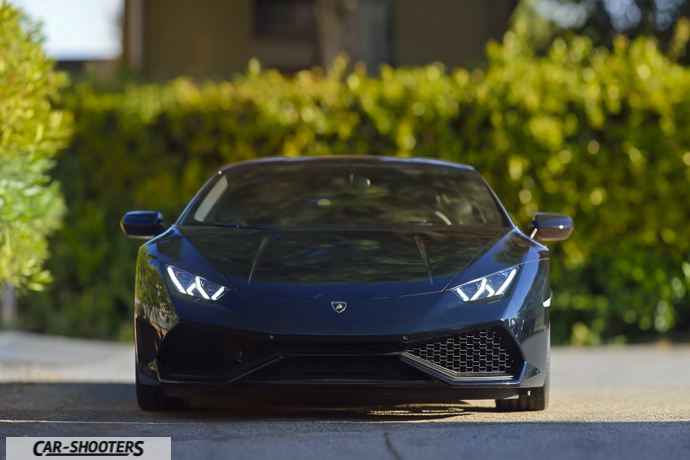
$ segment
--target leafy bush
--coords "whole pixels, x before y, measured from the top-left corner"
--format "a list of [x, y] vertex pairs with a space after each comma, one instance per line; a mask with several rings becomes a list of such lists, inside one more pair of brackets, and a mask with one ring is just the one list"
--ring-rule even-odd
[[534, 54], [516, 32], [509, 32], [501, 44], [489, 44], [487, 69], [446, 71], [440, 63], [412, 69], [383, 67], [379, 78], [368, 77], [361, 65], [348, 72], [346, 59], [338, 59], [328, 74], [316, 69], [287, 77], [251, 61], [248, 72], [227, 83], [198, 83], [182, 78], [163, 85], [131, 86], [121, 93], [105, 94], [81, 84], [66, 100], [66, 107], [75, 113], [78, 134], [54, 172], [65, 184], [69, 223], [53, 241], [51, 266], [57, 277], [51, 296], [31, 302], [31, 322], [53, 332], [110, 337], [130, 337], [133, 281], [137, 242], [126, 239], [116, 225], [125, 211], [135, 209], [159, 209], [171, 222], [207, 178], [223, 164], [264, 156], [364, 154], [433, 157], [470, 164], [482, 172], [519, 224], [524, 226], [538, 209], [572, 215], [577, 225], [570, 240], [553, 245], [553, 311], [554, 343], [594, 344], [687, 330], [690, 323], [688, 297], [690, 237], [688, 187], [690, 176], [690, 107], [685, 98], [690, 92], [690, 72], [659, 51], [653, 39], [638, 38], [632, 44], [619, 36], [613, 50], [594, 48], [586, 38], [557, 39], [544, 57]]
[[0, 286], [6, 283], [16, 288], [38, 290], [50, 279], [50, 273], [42, 267], [48, 255], [47, 236], [59, 227], [65, 207], [57, 182], [51, 183], [47, 173], [53, 165], [51, 159], [68, 138], [70, 123], [69, 116], [51, 106], [51, 100], [56, 100], [58, 89], [66, 84], [66, 75], [53, 72], [53, 62], [46, 57], [41, 48], [42, 40], [37, 27], [19, 10], [2, 1], [0, 5]]

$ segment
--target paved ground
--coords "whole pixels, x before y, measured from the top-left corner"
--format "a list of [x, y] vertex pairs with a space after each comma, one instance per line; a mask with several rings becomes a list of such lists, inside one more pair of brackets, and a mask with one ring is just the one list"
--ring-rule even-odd
[[130, 346], [36, 336], [14, 333], [0, 334], [0, 458], [4, 452], [5, 436], [106, 436], [110, 435], [173, 436], [173, 458], [205, 458], [337, 459], [341, 458], [376, 459], [453, 458], [572, 459], [690, 458], [690, 347], [634, 347], [579, 349], [556, 348], [553, 352], [552, 408], [544, 412], [520, 414], [496, 413], [490, 401], [472, 401], [455, 405], [411, 404], [400, 401], [387, 401], [382, 405], [350, 400], [327, 404], [306, 400], [196, 401], [190, 412], [158, 414], [140, 412], [135, 404], [131, 372], [133, 351]]
[[89, 382], [134, 383], [133, 369], [134, 365], [134, 349], [132, 345], [92, 340], [78, 339], [30, 334], [11, 331], [9, 332], [0, 332], [0, 382], [25, 382], [29, 383], [48, 382]]

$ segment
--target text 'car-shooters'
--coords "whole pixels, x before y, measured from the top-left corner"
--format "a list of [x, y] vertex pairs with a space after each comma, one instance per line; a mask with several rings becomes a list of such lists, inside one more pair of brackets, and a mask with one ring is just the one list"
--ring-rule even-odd
[[240, 397], [255, 392], [335, 392], [357, 391], [412, 394], [444, 400], [495, 399], [498, 407], [505, 410], [542, 410], [548, 406], [550, 327], [549, 250], [538, 241], [567, 239], [574, 225], [568, 216], [538, 212], [526, 234], [516, 227], [490, 187], [473, 168], [443, 161], [378, 157], [331, 157], [327, 158], [267, 159], [234, 164], [217, 172], [195, 196], [175, 224], [165, 231], [160, 213], [145, 211], [127, 213], [120, 224], [129, 237], [150, 239], [138, 251], [135, 304], [137, 397], [140, 406], [147, 410], [184, 408], [191, 397]]

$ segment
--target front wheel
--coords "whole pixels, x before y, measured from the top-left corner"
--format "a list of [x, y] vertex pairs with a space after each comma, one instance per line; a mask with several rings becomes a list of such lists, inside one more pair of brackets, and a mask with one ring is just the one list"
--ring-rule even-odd
[[546, 373], [544, 386], [536, 389], [531, 390], [530, 395], [520, 395], [518, 399], [508, 399], [496, 400], [496, 406], [499, 411], [509, 412], [524, 411], [539, 411], [547, 409], [549, 402], [550, 380], [550, 345], [547, 349], [547, 356], [545, 373]]
[[137, 403], [142, 410], [149, 411], [183, 410], [188, 408], [191, 403], [191, 398], [169, 397], [164, 396], [162, 388], [155, 386], [140, 384], [137, 371], [136, 376], [136, 387]]

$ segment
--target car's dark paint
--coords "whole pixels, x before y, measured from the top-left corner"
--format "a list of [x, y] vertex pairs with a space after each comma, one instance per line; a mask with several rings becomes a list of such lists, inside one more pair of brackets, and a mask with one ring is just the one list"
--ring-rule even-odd
[[559, 241], [567, 239], [573, 231], [574, 225], [572, 219], [567, 215], [556, 213], [548, 213], [538, 212], [532, 218], [528, 232], [532, 238], [541, 241]]
[[[366, 298], [358, 294], [336, 289], [309, 299], [272, 295], [240, 290], [231, 291], [215, 303], [176, 294], [162, 268], [164, 264], [176, 264], [218, 283], [223, 283], [205, 258], [193, 254], [190, 245], [180, 244], [182, 238], [177, 229], [172, 229], [158, 239], [141, 248], [137, 276], [136, 315], [156, 329], [155, 338], [147, 339], [159, 344], [167, 331], [179, 321], [207, 324], [274, 337], [313, 336], [323, 339], [329, 337], [350, 336], [354, 338], [389, 335], [414, 337], [428, 332], [432, 335], [463, 325], [478, 325], [500, 320], [514, 333], [530, 366], [543, 369], [545, 357], [545, 342], [548, 329], [548, 309], [542, 305], [548, 297], [548, 259], [542, 258], [544, 247], [514, 230], [506, 235], [488, 251], [484, 258], [478, 260], [457, 277], [452, 284], [457, 285], [516, 264], [522, 264], [519, 276], [509, 296], [493, 302], [481, 304], [465, 304], [450, 292], [444, 291], [390, 298]], [[339, 315], [329, 306], [332, 300], [348, 302], [347, 313]], [[157, 249], [170, 247], [168, 237], [179, 242], [171, 247], [178, 248], [173, 257]], [[523, 380], [522, 385], [539, 386], [539, 374]], [[171, 294], [167, 300], [160, 298], [166, 291]]]
[[[155, 358], [167, 333], [181, 322], [222, 329], [231, 334], [260, 337], [264, 340], [287, 341], [307, 338], [315, 342], [333, 340], [369, 341], [373, 339], [407, 341], [443, 335], [450, 331], [469, 329], [488, 324], [499, 324], [513, 335], [525, 360], [523, 373], [518, 380], [499, 382], [454, 382], [437, 372], [429, 371], [437, 382], [419, 384], [419, 390], [442, 389], [452, 386], [466, 390], [466, 397], [507, 397], [544, 385], [549, 339], [549, 252], [546, 247], [522, 233], [506, 216], [507, 228], [387, 229], [380, 231], [283, 232], [254, 229], [175, 226], [140, 247], [137, 269], [135, 310], [137, 369], [139, 381], [148, 385], [162, 385], [167, 396], [182, 395], [201, 389], [198, 382], [182, 385], [165, 381], [156, 371]], [[448, 289], [519, 264], [521, 270], [506, 296], [491, 302], [463, 303]], [[215, 302], [178, 294], [165, 270], [166, 263], [181, 268], [232, 290]], [[262, 387], [251, 379], [251, 371], [246, 375], [229, 377], [230, 389]], [[331, 308], [331, 301], [347, 301], [347, 310], [341, 314]], [[366, 161], [418, 161], [414, 160], [367, 159]], [[262, 161], [234, 167], [250, 167]], [[438, 162], [451, 168], [457, 165]]]
[[[522, 266], [511, 296], [493, 302], [478, 304], [465, 304], [442, 286], [436, 290], [415, 295], [396, 296], [374, 295], [377, 286], [385, 294], [390, 283], [369, 285], [364, 283], [359, 291], [343, 286], [326, 284], [321, 292], [311, 297], [284, 296], [241, 289], [232, 290], [216, 302], [206, 301], [179, 294], [173, 288], [167, 274], [163, 275], [162, 264], [183, 265], [186, 269], [219, 284], [230, 284], [213, 275], [213, 269], [203, 256], [197, 255], [192, 259], [172, 258], [156, 249], [157, 244], [140, 251], [141, 260], [152, 259], [148, 265], [161, 271], [160, 277], [155, 277], [157, 283], [164, 280], [172, 303], [178, 316], [185, 320], [212, 323], [226, 327], [264, 333], [310, 335], [367, 334], [399, 334], [446, 328], [450, 325], [487, 322], [496, 318], [495, 314], [514, 302], [515, 297], [526, 296], [533, 288], [530, 283], [523, 293], [523, 279], [532, 280], [541, 261], [538, 252], [526, 251], [520, 262]], [[503, 248], [493, 248], [488, 254], [500, 256], [477, 260], [452, 282], [455, 286], [495, 271], [515, 264], [516, 260], [500, 260], [507, 248], [513, 244], [514, 234], [503, 238], [498, 244]], [[346, 301], [348, 305], [346, 314], [335, 317], [329, 303], [334, 300]], [[535, 242], [522, 236], [526, 245], [537, 246]], [[163, 314], [159, 313], [154, 317], [169, 318], [173, 312]], [[161, 304], [157, 296], [155, 304]], [[138, 265], [141, 271], [143, 262]]]
[[142, 239], [150, 239], [161, 234], [165, 231], [163, 215], [159, 212], [155, 211], [135, 211], [126, 213], [120, 223], [121, 228], [126, 235], [131, 238]]
[[[178, 228], [181, 234], [225, 275], [238, 290], [290, 297], [311, 298], [330, 293], [353, 293], [367, 298], [392, 297], [442, 291], [462, 268], [510, 229], [474, 228], [458, 228], [449, 230], [417, 231], [266, 231], [259, 230], [184, 226]], [[462, 251], [456, 250], [459, 243], [464, 247]]]

